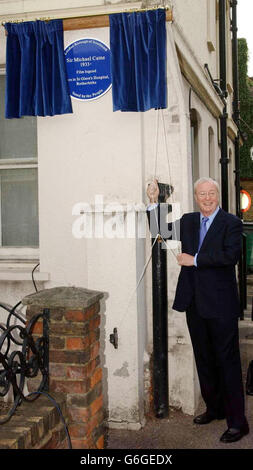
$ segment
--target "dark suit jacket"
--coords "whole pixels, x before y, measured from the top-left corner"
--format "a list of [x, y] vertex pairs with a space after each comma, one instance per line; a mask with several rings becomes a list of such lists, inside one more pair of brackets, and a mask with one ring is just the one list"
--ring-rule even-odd
[[[194, 300], [198, 313], [205, 318], [211, 318], [226, 315], [239, 316], [240, 312], [240, 307], [237, 286], [235, 271], [235, 266], [240, 256], [242, 235], [242, 223], [239, 218], [220, 209], [213, 221], [205, 237], [197, 258], [197, 267], [188, 267], [182, 266], [178, 281], [173, 308], [178, 311], [186, 311]], [[180, 237], [182, 244], [182, 253], [187, 253], [194, 256], [197, 252], [199, 239], [200, 217], [199, 212], [193, 212], [182, 216], [180, 223]]]

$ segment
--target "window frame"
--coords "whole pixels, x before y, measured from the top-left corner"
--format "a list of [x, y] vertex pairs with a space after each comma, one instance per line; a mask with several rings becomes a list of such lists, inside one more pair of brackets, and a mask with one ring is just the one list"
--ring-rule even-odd
[[[16, 265], [17, 262], [20, 266], [24, 263], [39, 262], [39, 245], [35, 247], [27, 245], [28, 246], [2, 246], [2, 227], [1, 208], [0, 204], [0, 266], [6, 263], [12, 268], [11, 264]], [[38, 169], [38, 157], [36, 158], [0, 158], [0, 170], [11, 169], [26, 169], [33, 168]], [[0, 76], [6, 75], [6, 71], [5, 67], [0, 67]], [[1, 204], [1, 181], [0, 183], [0, 202]], [[36, 125], [36, 132], [38, 132], [38, 129]], [[37, 156], [38, 154], [38, 147], [37, 149]]]

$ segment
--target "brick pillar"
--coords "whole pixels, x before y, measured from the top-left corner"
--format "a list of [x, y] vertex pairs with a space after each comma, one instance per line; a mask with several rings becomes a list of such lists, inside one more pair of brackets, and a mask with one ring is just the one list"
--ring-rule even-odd
[[[49, 392], [60, 392], [65, 394], [67, 403], [68, 419], [68, 428], [73, 448], [86, 449], [104, 448], [104, 421], [102, 387], [102, 372], [99, 353], [100, 319], [99, 311], [100, 307], [99, 300], [103, 297], [102, 293], [81, 288], [67, 287], [58, 287], [60, 288], [47, 289], [23, 298], [22, 303], [27, 306], [27, 317], [28, 321], [33, 315], [42, 312], [44, 308], [50, 309], [49, 342]], [[34, 334], [41, 332], [41, 325], [35, 327]]]

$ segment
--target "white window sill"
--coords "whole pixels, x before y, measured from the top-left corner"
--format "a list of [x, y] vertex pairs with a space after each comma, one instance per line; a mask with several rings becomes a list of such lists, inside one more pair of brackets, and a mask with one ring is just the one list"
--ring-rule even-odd
[[[0, 281], [32, 281], [32, 272], [34, 269], [33, 276], [34, 281], [48, 281], [50, 277], [49, 273], [45, 272], [40, 272], [39, 266], [37, 266], [39, 262], [39, 248], [28, 248], [26, 247], [22, 248], [18, 247], [18, 248], [13, 247], [9, 248], [4, 247], [0, 247]], [[37, 268], [34, 270], [35, 266]]]
[[[33, 265], [32, 268], [24, 267], [19, 266], [21, 267], [8, 266], [8, 267], [0, 265], [0, 280], [3, 281], [32, 281], [32, 273]], [[43, 272], [38, 272], [40, 271], [35, 270], [33, 274], [33, 277], [34, 281], [46, 281], [50, 280], [50, 277], [49, 273]]]

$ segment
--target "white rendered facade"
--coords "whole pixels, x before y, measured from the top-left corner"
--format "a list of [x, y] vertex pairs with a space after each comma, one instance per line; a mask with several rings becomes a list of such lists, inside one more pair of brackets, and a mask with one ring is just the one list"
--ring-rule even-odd
[[[150, 255], [151, 244], [147, 227], [147, 239], [134, 236], [109, 238], [105, 229], [103, 237], [98, 233], [90, 238], [75, 238], [72, 233], [73, 223], [81, 217], [79, 203], [90, 203], [93, 225], [99, 219], [105, 226], [111, 215], [105, 212], [114, 209], [107, 204], [116, 203], [120, 205], [117, 227], [125, 228], [126, 215], [130, 205], [134, 206], [132, 213], [136, 224], [138, 215], [147, 203], [146, 190], [148, 181], [154, 176], [155, 161], [157, 157], [157, 174], [161, 182], [170, 183], [174, 186], [173, 201], [179, 203], [181, 213], [193, 210], [193, 176], [212, 176], [220, 180], [219, 118], [223, 107], [203, 67], [207, 62], [213, 77], [219, 76], [217, 1], [213, 0], [173, 0], [173, 23], [167, 23], [167, 55], [168, 107], [159, 117], [159, 127], [156, 110], [143, 113], [113, 113], [111, 90], [95, 101], [87, 102], [72, 100], [73, 114], [42, 118], [37, 118], [39, 193], [39, 230], [40, 246], [34, 257], [39, 259], [40, 267], [35, 274], [40, 289], [64, 285], [74, 285], [106, 292], [102, 303], [101, 346], [101, 357], [104, 370], [104, 396], [110, 425], [136, 429], [144, 423], [144, 409], [150, 383], [149, 361], [152, 350], [152, 322], [151, 273], [150, 262], [141, 282], [143, 269]], [[197, 407], [199, 398], [199, 388], [191, 345], [184, 314], [173, 311], [171, 307], [179, 269], [172, 254], [168, 251], [169, 347], [169, 404], [182, 409], [186, 413], [193, 414]], [[0, 21], [17, 18], [32, 19], [43, 17], [63, 17], [83, 15], [100, 12], [122, 11], [130, 6], [140, 6], [140, 2], [127, 3], [72, 0], [24, 0], [0, 1]], [[0, 299], [13, 305], [24, 296], [33, 292], [29, 266], [25, 262], [7, 263], [11, 248], [0, 265]], [[233, 174], [234, 138], [236, 130], [231, 118], [232, 86], [232, 69], [231, 48], [228, 42], [228, 112], [228, 144], [231, 160], [229, 172]], [[85, 37], [96, 38], [109, 45], [109, 27], [64, 31], [65, 46], [77, 39]], [[1, 45], [0, 59], [3, 74], [5, 63], [5, 34], [2, 26], [0, 32]], [[115, 350], [108, 338], [115, 326], [119, 331], [119, 347]], [[230, 178], [230, 211], [234, 212], [235, 204], [234, 185]], [[194, 136], [192, 128], [190, 108], [196, 118]], [[196, 148], [194, 173], [192, 162], [192, 144]], [[100, 214], [95, 212], [95, 204], [103, 201]]]

